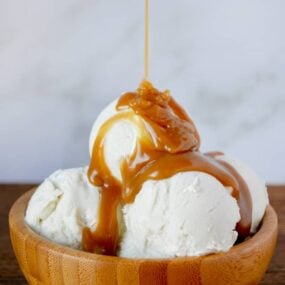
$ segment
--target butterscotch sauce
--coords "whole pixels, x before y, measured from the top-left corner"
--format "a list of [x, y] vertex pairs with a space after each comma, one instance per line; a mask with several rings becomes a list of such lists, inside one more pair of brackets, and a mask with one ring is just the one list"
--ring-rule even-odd
[[149, 0], [145, 0], [145, 36], [144, 41], [145, 45], [144, 50], [144, 79], [147, 80], [149, 75]]
[[[83, 232], [83, 244], [85, 250], [102, 254], [115, 255], [118, 247], [119, 239], [118, 213], [123, 205], [134, 201], [144, 182], [150, 179], [157, 180], [166, 179], [180, 172], [191, 171], [199, 171], [207, 173], [215, 177], [226, 187], [231, 187], [231, 194], [238, 202], [240, 209], [241, 219], [236, 228], [240, 236], [246, 237], [250, 231], [252, 212], [252, 200], [247, 185], [233, 167], [217, 158], [221, 153], [213, 153], [203, 154], [199, 151], [200, 141], [199, 135], [193, 122], [187, 114], [174, 100], [170, 95], [168, 91], [160, 92], [147, 81], [143, 81], [137, 91], [124, 94], [119, 100], [117, 106], [118, 113], [104, 123], [100, 129], [94, 144], [88, 175], [90, 182], [100, 188], [100, 198], [98, 223], [94, 233], [86, 227]], [[133, 123], [139, 130], [139, 134], [134, 152], [123, 160], [121, 164], [121, 170], [122, 182], [114, 177], [107, 166], [104, 155], [104, 140], [109, 131], [119, 120], [127, 120]]]

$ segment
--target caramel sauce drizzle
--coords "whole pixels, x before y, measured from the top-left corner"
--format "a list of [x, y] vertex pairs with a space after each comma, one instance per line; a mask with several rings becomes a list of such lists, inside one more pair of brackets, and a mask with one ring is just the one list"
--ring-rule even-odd
[[[207, 173], [215, 177], [226, 187], [232, 187], [232, 195], [239, 203], [241, 218], [236, 228], [241, 237], [246, 237], [250, 232], [252, 212], [252, 203], [249, 189], [244, 181], [232, 166], [216, 158], [220, 153], [211, 153], [203, 154], [199, 151], [200, 137], [194, 124], [188, 115], [170, 95], [168, 91], [161, 92], [154, 88], [150, 82], [143, 81], [137, 91], [124, 94], [118, 101], [117, 106], [118, 113], [103, 124], [95, 140], [88, 175], [89, 181], [100, 189], [100, 198], [98, 222], [96, 229], [92, 232], [88, 227], [83, 230], [83, 246], [86, 251], [109, 255], [116, 255], [119, 243], [119, 232], [118, 215], [123, 205], [134, 201], [144, 182], [150, 179], [157, 180], [166, 179], [180, 172], [191, 171], [199, 171]], [[139, 130], [135, 151], [121, 162], [121, 170], [122, 182], [114, 177], [107, 166], [104, 155], [104, 141], [107, 134], [114, 124], [120, 120], [127, 120], [133, 123]]]
[[144, 41], [145, 45], [144, 50], [144, 79], [147, 80], [149, 75], [149, 0], [145, 0], [145, 31], [144, 35], [145, 35]]

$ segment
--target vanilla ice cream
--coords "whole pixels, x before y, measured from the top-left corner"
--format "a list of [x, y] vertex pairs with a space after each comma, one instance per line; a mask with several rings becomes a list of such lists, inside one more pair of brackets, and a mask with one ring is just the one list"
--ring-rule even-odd
[[126, 229], [121, 245], [120, 256], [127, 257], [160, 258], [182, 256], [196, 256], [216, 252], [224, 252], [230, 249], [235, 242], [238, 235], [235, 229], [236, 223], [240, 220], [239, 208], [235, 199], [231, 197], [228, 190], [214, 177], [201, 172], [186, 172], [179, 173], [170, 178], [158, 181], [151, 180], [146, 182], [133, 203], [125, 206], [123, 210]]
[[[213, 176], [200, 172], [187, 172], [177, 174], [170, 178], [159, 181], [150, 180], [144, 184], [134, 203], [125, 206], [123, 211], [126, 231], [122, 239], [120, 255], [126, 257], [164, 257], [187, 256], [196, 256], [216, 252], [225, 252], [235, 243], [237, 236], [235, 227], [240, 218], [238, 206], [235, 199], [230, 196], [231, 189], [225, 187]], [[268, 197], [265, 183], [247, 166], [232, 157], [222, 155], [217, 158], [231, 164], [247, 183], [253, 202], [251, 233], [255, 233], [263, 217], [268, 201]]]
[[84, 227], [95, 228], [97, 220], [99, 196], [98, 189], [88, 182], [86, 172], [87, 168], [77, 168], [73, 169], [58, 170], [45, 180], [37, 189], [30, 200], [26, 213], [25, 219], [32, 229], [41, 235], [57, 243], [75, 248], [81, 248], [82, 236], [82, 231]]
[[232, 166], [239, 173], [246, 183], [250, 191], [251, 197], [253, 202], [252, 205], [252, 218], [251, 233], [255, 233], [257, 230], [260, 223], [262, 219], [266, 208], [269, 202], [268, 197], [267, 188], [264, 181], [249, 167], [237, 159], [226, 155], [221, 155], [216, 157], [216, 158], [226, 162]]
[[[119, 180], [121, 181], [122, 179], [120, 168], [120, 166], [122, 159], [129, 155], [134, 151], [139, 133], [137, 126], [131, 121], [127, 120], [119, 120], [111, 129], [108, 133], [105, 139], [104, 144], [104, 149], [106, 162], [113, 175]], [[136, 116], [134, 112], [130, 109], [121, 111], [117, 111], [116, 108], [117, 100], [115, 100], [104, 109], [99, 115], [94, 124], [90, 135], [89, 144], [89, 151], [91, 156], [92, 153], [94, 142], [102, 125], [109, 119], [118, 113], [125, 112], [131, 112], [133, 116], [140, 120], [141, 120], [139, 116]]]

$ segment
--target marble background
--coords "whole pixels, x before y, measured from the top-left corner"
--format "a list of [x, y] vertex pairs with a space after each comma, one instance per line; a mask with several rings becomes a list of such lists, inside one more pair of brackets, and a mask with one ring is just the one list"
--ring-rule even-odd
[[[1, 0], [0, 5], [0, 182], [17, 182], [40, 181], [56, 169], [72, 167], [88, 164], [88, 137], [92, 124], [101, 109], [124, 91], [136, 89], [143, 76], [143, 0], [87, 0], [83, 1], [69, 0], [23, 0]], [[213, 1], [185, 0], [175, 1], [151, 0], [150, 77], [159, 89], [170, 89], [178, 101], [189, 110], [196, 123], [202, 138], [202, 150], [222, 150], [245, 161], [270, 183], [285, 183], [285, 0], [221, 0]]]

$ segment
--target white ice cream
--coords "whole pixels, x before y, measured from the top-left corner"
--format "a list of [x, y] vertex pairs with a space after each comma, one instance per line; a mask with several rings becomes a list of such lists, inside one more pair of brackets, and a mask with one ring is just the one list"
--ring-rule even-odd
[[86, 174], [86, 168], [78, 168], [76, 169], [58, 170], [45, 180], [38, 188], [32, 197], [27, 208], [25, 220], [33, 229], [41, 235], [57, 243], [75, 248], [81, 248], [82, 230], [85, 226], [95, 229], [97, 221], [99, 196], [98, 189], [89, 183]]
[[240, 220], [239, 208], [235, 199], [231, 197], [228, 190], [215, 178], [207, 174], [200, 172], [185, 172], [179, 173], [170, 178], [158, 181], [147, 181], [143, 186], [140, 192], [136, 197], [135, 202], [124, 207], [124, 217], [126, 229], [121, 245], [120, 256], [128, 257], [161, 258], [181, 256], [193, 256], [202, 255], [215, 252], [223, 252], [229, 250], [235, 242], [238, 234], [235, 230], [236, 223]]
[[249, 188], [252, 200], [252, 222], [251, 231], [252, 233], [256, 232], [260, 223], [262, 219], [266, 208], [269, 202], [268, 197], [267, 188], [264, 181], [259, 177], [257, 175], [253, 170], [246, 165], [240, 161], [234, 158], [224, 155], [216, 157], [226, 162], [232, 166], [240, 175], [244, 180]]
[[[121, 161], [127, 156], [133, 153], [135, 148], [139, 131], [136, 125], [130, 121], [126, 120], [120, 120], [114, 124], [106, 136], [104, 143], [104, 155], [106, 162], [114, 177], [121, 181], [122, 178], [120, 170]], [[115, 100], [104, 109], [99, 115], [93, 126], [90, 137], [89, 142], [89, 149], [90, 155], [92, 154], [93, 146], [97, 135], [102, 125], [109, 119], [118, 113], [116, 109], [117, 100]], [[131, 109], [128, 109], [129, 112], [133, 112], [133, 115], [140, 119]], [[126, 112], [124, 111], [118, 111], [121, 112]]]

